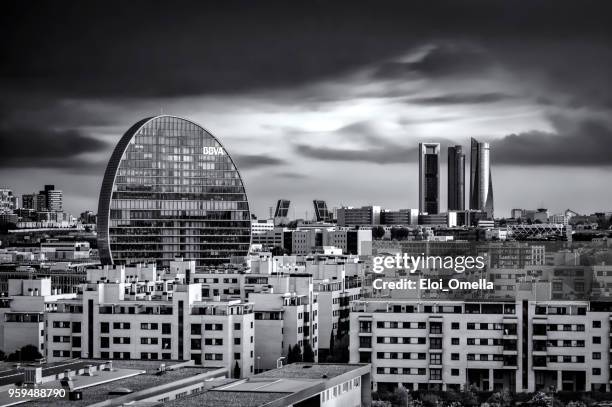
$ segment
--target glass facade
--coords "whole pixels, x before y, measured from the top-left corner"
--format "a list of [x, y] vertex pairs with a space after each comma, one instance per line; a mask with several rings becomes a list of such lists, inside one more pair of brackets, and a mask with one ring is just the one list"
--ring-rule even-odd
[[440, 143], [419, 143], [419, 213], [438, 214], [440, 207], [439, 203], [440, 199], [439, 172], [440, 164], [439, 160], [440, 148]]
[[124, 135], [114, 151], [106, 171], [100, 195], [98, 215], [98, 238], [101, 261], [107, 264], [122, 264], [153, 261], [164, 268], [176, 257], [193, 260], [200, 266], [228, 262], [231, 256], [244, 256], [248, 253], [251, 237], [249, 205], [241, 177], [231, 158], [216, 138], [200, 126], [190, 121], [172, 116], [159, 116], [138, 122]]

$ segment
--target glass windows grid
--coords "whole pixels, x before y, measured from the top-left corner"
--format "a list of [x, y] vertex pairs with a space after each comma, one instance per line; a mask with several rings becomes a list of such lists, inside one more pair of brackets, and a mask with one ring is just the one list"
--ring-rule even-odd
[[164, 267], [176, 256], [197, 260], [198, 265], [223, 263], [233, 256], [246, 255], [250, 244], [250, 215], [246, 194], [238, 172], [230, 158], [213, 136], [195, 124], [182, 119], [171, 117], [160, 117], [148, 122], [134, 135], [122, 157], [115, 179], [110, 207], [109, 238], [114, 261], [120, 263], [157, 260]]

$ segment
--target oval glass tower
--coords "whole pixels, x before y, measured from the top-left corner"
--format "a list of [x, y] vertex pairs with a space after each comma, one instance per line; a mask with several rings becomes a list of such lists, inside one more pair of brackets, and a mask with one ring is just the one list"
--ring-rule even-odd
[[162, 267], [167, 267], [170, 261], [178, 257], [196, 261], [197, 266], [227, 263], [232, 256], [246, 256], [251, 242], [250, 213], [245, 189], [237, 168], [221, 143], [210, 133], [199, 125], [188, 120], [172, 116], [163, 115], [142, 120], [130, 128], [123, 136], [116, 147], [106, 169], [100, 193], [98, 209], [98, 246], [102, 264], [126, 264], [140, 262], [155, 262]]

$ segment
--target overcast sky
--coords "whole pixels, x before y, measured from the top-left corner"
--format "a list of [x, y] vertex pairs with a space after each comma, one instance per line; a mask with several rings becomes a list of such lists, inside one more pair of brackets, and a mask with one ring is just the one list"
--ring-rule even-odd
[[[195, 120], [219, 138], [239, 166], [254, 213], [263, 218], [278, 198], [291, 199], [296, 217], [312, 216], [312, 199], [326, 199], [329, 206], [375, 204], [392, 209], [418, 207], [417, 142], [442, 142], [444, 164], [448, 145], [461, 144], [468, 150], [470, 136], [491, 143], [496, 216], [508, 216], [511, 208], [520, 207], [587, 212], [612, 209], [612, 31], [606, 1], [495, 2], [481, 1], [373, 2], [215, 2], [207, 7], [199, 2], [62, 2], [10, 2], [3, 5], [0, 74], [0, 185], [13, 188], [19, 195], [40, 189], [47, 182], [64, 191], [65, 208], [75, 214], [96, 207], [101, 179], [112, 150], [123, 133], [137, 120], [163, 112]], [[442, 210], [446, 208], [446, 165], [442, 165]]]

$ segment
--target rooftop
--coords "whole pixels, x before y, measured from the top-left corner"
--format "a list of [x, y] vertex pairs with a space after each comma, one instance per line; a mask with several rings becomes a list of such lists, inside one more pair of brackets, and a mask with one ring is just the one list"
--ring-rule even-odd
[[366, 364], [344, 364], [322, 363], [315, 364], [309, 363], [295, 363], [286, 365], [279, 369], [275, 369], [264, 372], [254, 376], [258, 378], [281, 378], [304, 379], [322, 379], [325, 374], [326, 378], [333, 378], [344, 374], [356, 369], [368, 365]]
[[[72, 377], [75, 389], [82, 392], [83, 398], [79, 401], [72, 401], [60, 399], [44, 399], [30, 402], [29, 406], [80, 407], [100, 402], [121, 396], [121, 394], [109, 394], [120, 387], [136, 392], [146, 389], [150, 389], [179, 380], [216, 370], [215, 368], [194, 367], [188, 366], [172, 369], [172, 366], [182, 362], [166, 362], [166, 371], [162, 374], [157, 374], [160, 366], [160, 361], [122, 360], [113, 360], [113, 372], [97, 372], [92, 376], [76, 376]], [[54, 381], [53, 384], [49, 383], [48, 387], [53, 387]], [[92, 361], [83, 361], [87, 363], [92, 363]], [[122, 374], [117, 376], [117, 372]]]
[[273, 405], [285, 405], [288, 401], [294, 402], [297, 400], [282, 400], [297, 393], [303, 396], [308, 397], [318, 393], [324, 388], [326, 380], [337, 377], [360, 368], [365, 368], [369, 373], [369, 364], [324, 364], [294, 363], [281, 368], [263, 372], [245, 380], [227, 380], [227, 382], [198, 394], [165, 403], [165, 407], [202, 406], [229, 407], [255, 407], [264, 405], [268, 403], [277, 402]]

